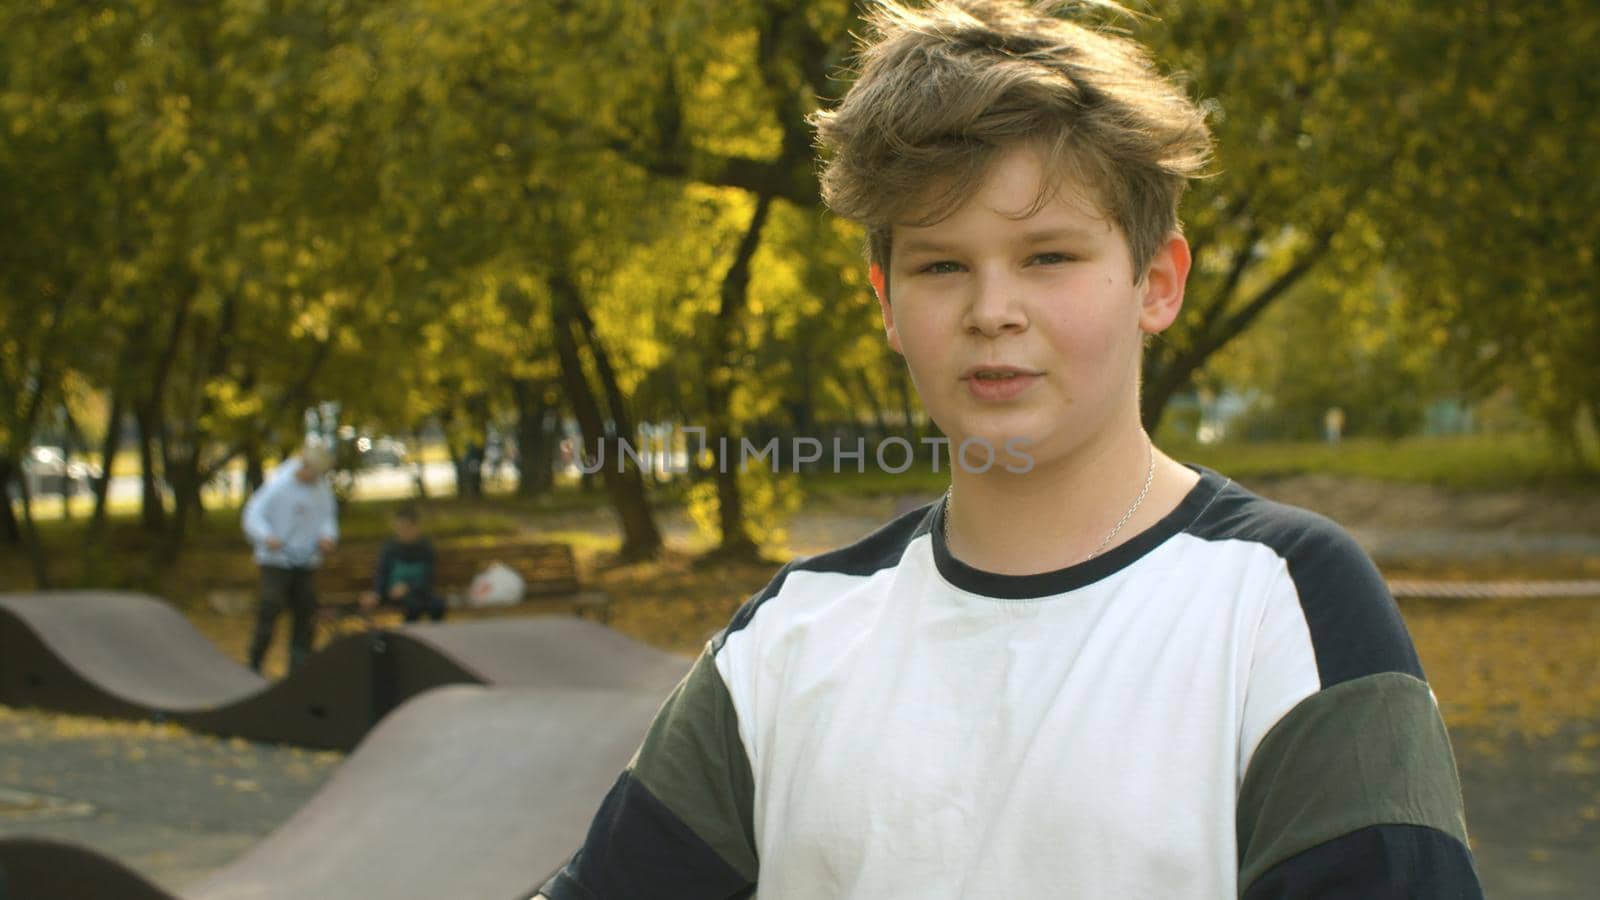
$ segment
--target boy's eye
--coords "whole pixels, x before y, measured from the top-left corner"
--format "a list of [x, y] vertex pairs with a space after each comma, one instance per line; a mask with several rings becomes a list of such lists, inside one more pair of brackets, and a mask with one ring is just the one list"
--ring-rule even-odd
[[1034, 255], [1031, 260], [1036, 264], [1051, 265], [1064, 263], [1072, 261], [1073, 257], [1068, 254], [1059, 252], [1047, 252]]
[[961, 265], [953, 261], [944, 260], [929, 263], [921, 267], [918, 271], [922, 273], [933, 274], [946, 274], [955, 273], [961, 271]]

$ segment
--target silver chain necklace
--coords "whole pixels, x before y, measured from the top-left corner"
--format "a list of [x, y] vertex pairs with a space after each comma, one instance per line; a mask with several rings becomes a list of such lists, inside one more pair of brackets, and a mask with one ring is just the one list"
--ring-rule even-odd
[[[1155, 466], [1152, 443], [1147, 436], [1147, 451], [1148, 457], [1147, 470], [1143, 485], [1139, 493], [1111, 530], [1096, 548], [1083, 561], [1085, 562], [1100, 555], [1137, 511], [1145, 500], [1152, 485]], [[948, 551], [950, 546], [950, 522], [953, 499], [953, 485], [945, 491], [942, 524], [943, 537]]]

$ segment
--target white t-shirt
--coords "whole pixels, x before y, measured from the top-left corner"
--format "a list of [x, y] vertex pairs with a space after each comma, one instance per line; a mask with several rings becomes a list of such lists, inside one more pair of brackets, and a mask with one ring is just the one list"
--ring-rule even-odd
[[[552, 897], [663, 897], [864, 898], [1232, 898], [1259, 881], [1257, 896], [1316, 896], [1310, 885], [1379, 864], [1401, 844], [1456, 888], [1476, 890], [1448, 740], [1402, 622], [1376, 570], [1348, 537], [1325, 519], [1255, 497], [1208, 471], [1188, 497], [1158, 525], [1093, 561], [1039, 576], [1000, 576], [966, 567], [944, 549], [938, 505], [914, 512], [850, 548], [788, 565], [713, 642], [665, 708], [635, 761], [606, 800], [584, 849], [543, 890]], [[1433, 894], [1424, 886], [1404, 896], [1477, 896], [1469, 891]], [[1251, 763], [1276, 728], [1259, 772]]]

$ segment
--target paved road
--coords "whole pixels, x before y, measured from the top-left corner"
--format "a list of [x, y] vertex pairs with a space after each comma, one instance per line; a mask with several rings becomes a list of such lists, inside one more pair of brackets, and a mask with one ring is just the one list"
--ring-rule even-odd
[[189, 733], [175, 727], [114, 723], [0, 707], [0, 834], [30, 834], [81, 843], [114, 856], [170, 890], [196, 880], [246, 851], [308, 800], [343, 759], [343, 754], [256, 744]]

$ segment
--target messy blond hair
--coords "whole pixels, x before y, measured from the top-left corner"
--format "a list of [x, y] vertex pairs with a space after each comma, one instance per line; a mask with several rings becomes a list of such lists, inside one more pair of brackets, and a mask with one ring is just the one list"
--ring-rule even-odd
[[[1174, 84], [1157, 72], [1141, 45], [1129, 39], [1062, 18], [1063, 4], [1014, 0], [939, 0], [916, 7], [894, 0], [877, 0], [859, 55], [859, 75], [839, 105], [811, 117], [828, 158], [820, 176], [824, 201], [838, 214], [867, 227], [869, 261], [888, 268], [892, 224], [926, 225], [947, 217], [978, 189], [999, 152], [1024, 143], [1042, 148], [1050, 177], [1030, 214], [1043, 205], [1066, 178], [1092, 192], [1088, 199], [1126, 233], [1137, 280], [1167, 233], [1178, 228], [1177, 206], [1188, 179], [1198, 174], [1209, 157], [1211, 138], [1201, 110]], [[1088, 0], [1072, 6], [1126, 13], [1116, 3]]]

